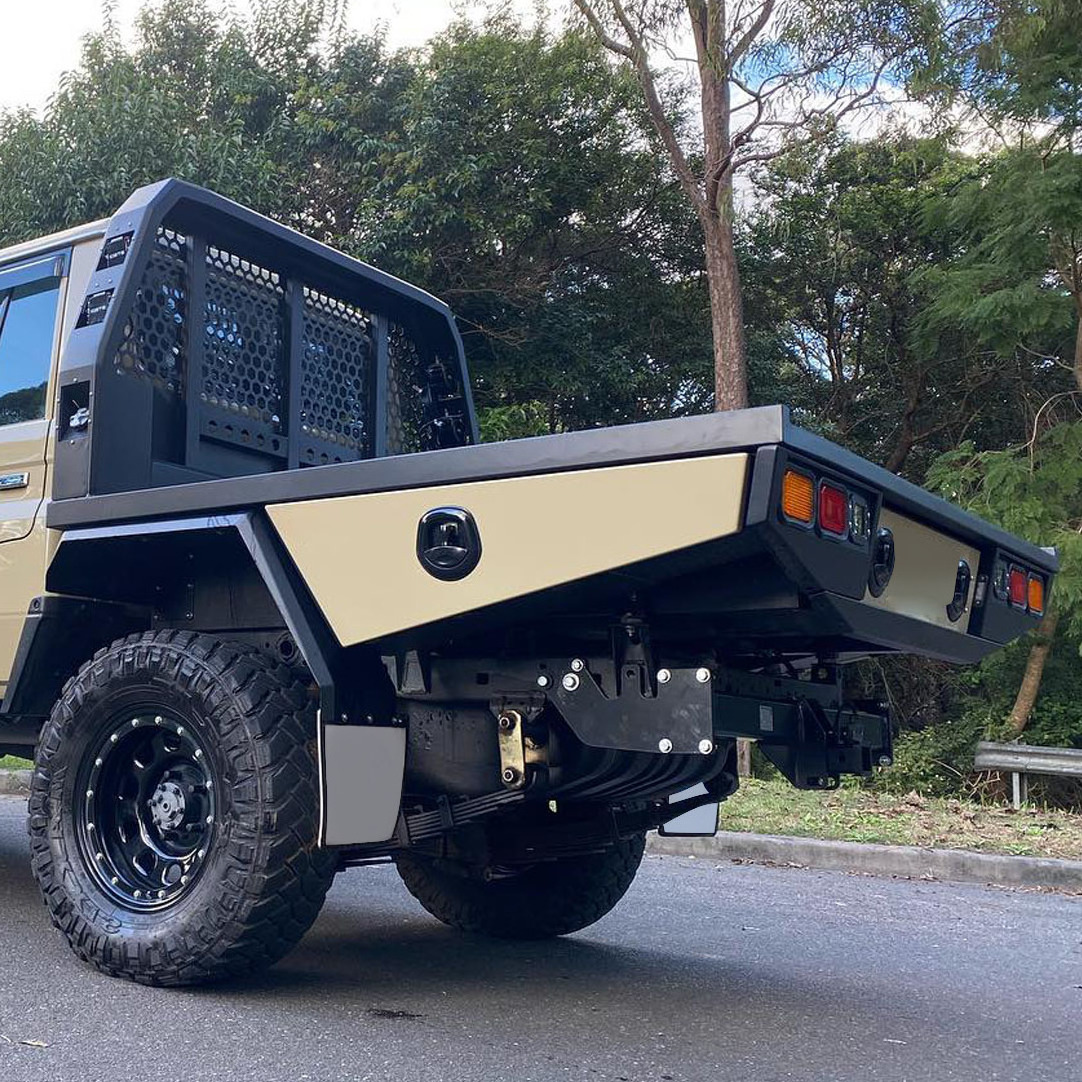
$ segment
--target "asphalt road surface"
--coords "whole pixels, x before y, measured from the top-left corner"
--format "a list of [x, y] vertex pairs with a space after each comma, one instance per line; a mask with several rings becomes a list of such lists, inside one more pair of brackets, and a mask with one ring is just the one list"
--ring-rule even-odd
[[0, 1082], [240, 1080], [263, 1082], [314, 1080], [393, 1082], [588, 1080], [592, 1082], [854, 1080], [1082, 1082], [1082, 898], [650, 856], [624, 902], [609, 917], [578, 935], [550, 943], [513, 945], [461, 937], [431, 919], [410, 898], [390, 866], [351, 871], [339, 877], [320, 920], [293, 954], [268, 973], [230, 987], [179, 991], [151, 989], [104, 977], [77, 962], [48, 923], [29, 871], [21, 801], [1, 798], [0, 820]]

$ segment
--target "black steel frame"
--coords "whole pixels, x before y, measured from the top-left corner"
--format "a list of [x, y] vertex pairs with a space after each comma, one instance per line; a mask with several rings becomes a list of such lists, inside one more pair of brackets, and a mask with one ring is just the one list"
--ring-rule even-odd
[[[295, 469], [300, 466], [392, 454], [388, 410], [389, 327], [403, 327], [432, 385], [423, 388], [431, 446], [474, 444], [478, 438], [462, 343], [448, 307], [428, 294], [217, 195], [171, 179], [137, 191], [110, 221], [100, 259], [60, 366], [59, 386], [66, 398], [87, 403], [91, 423], [77, 431], [69, 429], [60, 413], [54, 494], [56, 500]], [[281, 337], [253, 320], [262, 337], [275, 337], [269, 362], [281, 373], [281, 406], [273, 448], [259, 419], [243, 418], [237, 422], [250, 446], [224, 434], [223, 407], [200, 394], [207, 355], [208, 291], [215, 268], [228, 289], [250, 288], [253, 295], [280, 297]], [[305, 438], [323, 453], [302, 455], [301, 394], [306, 349], [309, 367], [317, 347], [304, 339], [306, 323], [320, 304], [336, 306], [330, 317], [364, 316], [367, 357], [365, 447], [336, 455], [334, 441], [322, 433]], [[143, 349], [173, 375], [174, 354], [182, 352], [177, 389], [120, 369], [119, 351], [131, 342], [141, 312], [162, 290], [161, 274], [176, 275], [175, 316], [183, 339], [156, 334]], [[176, 391], [183, 397], [179, 452], [163, 458], [160, 447], [179, 422], [165, 415], [163, 399]]]

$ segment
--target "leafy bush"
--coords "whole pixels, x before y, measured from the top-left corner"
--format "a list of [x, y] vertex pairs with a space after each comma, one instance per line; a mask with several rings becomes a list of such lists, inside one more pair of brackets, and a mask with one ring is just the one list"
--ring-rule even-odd
[[955, 720], [944, 721], [917, 731], [905, 732], [896, 740], [893, 767], [876, 774], [871, 786], [878, 791], [900, 793], [912, 791], [931, 796], [958, 796], [964, 794], [971, 771], [976, 743], [984, 737], [989, 721], [989, 716], [973, 709]]

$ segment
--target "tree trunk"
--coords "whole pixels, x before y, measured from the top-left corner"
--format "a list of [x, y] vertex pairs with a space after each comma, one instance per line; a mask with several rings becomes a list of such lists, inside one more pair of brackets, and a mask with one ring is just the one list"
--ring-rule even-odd
[[752, 774], [752, 763], [751, 756], [752, 740], [744, 738], [737, 738], [736, 744], [737, 748], [737, 770], [739, 778], [750, 778]]
[[1078, 305], [1079, 309], [1078, 330], [1077, 328], [1074, 361], [1074, 374], [1079, 391], [1082, 391], [1082, 303]]
[[711, 306], [711, 323], [714, 358], [715, 384], [715, 409], [720, 411], [745, 408], [748, 404], [743, 311], [740, 276], [735, 252], [731, 214], [724, 218], [718, 217], [708, 211], [704, 222], [705, 262]]
[[1035, 632], [1036, 639], [1030, 649], [1022, 681], [1009, 717], [1008, 726], [1012, 737], [1020, 736], [1026, 728], [1038, 695], [1044, 668], [1052, 647], [1058, 621], [1058, 613], [1050, 609], [1043, 617]]

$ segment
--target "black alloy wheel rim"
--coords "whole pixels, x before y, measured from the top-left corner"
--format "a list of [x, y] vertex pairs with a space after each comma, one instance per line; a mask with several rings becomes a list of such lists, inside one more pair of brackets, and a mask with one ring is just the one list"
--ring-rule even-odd
[[197, 735], [181, 718], [165, 713], [133, 711], [114, 720], [95, 752], [85, 761], [76, 800], [78, 840], [91, 873], [108, 896], [133, 911], [157, 911], [173, 906], [191, 891], [205, 864], [216, 827], [217, 785], [205, 748]]

